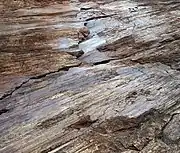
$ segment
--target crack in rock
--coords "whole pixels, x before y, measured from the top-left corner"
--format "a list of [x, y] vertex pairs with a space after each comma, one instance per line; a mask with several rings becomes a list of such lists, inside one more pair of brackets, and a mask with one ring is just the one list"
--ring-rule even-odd
[[56, 71], [51, 72], [36, 76], [31, 77], [27, 80], [22, 83], [18, 86], [13, 89], [13, 90], [8, 92], [2, 96], [1, 95], [0, 100], [2, 100], [10, 96], [16, 91], [22, 87], [23, 85], [27, 84], [30, 80], [39, 79], [46, 77], [48, 75], [56, 73], [62, 71], [67, 71], [71, 68], [75, 67], [77, 66], [72, 66], [68, 67], [65, 67], [60, 69]]

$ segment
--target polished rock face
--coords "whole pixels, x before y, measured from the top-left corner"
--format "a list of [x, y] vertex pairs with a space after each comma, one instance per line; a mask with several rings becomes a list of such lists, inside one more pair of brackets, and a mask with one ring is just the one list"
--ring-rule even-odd
[[178, 153], [180, 149], [180, 114], [180, 28], [179, 24], [180, 18], [180, 4], [178, 0], [160, 0], [150, 1], [146, 0], [96, 1], [79, 0], [67, 1], [56, 1], [21, 0], [9, 1], [0, 2], [0, 87], [0, 152], [5, 153], [37, 153], [66, 153], [157, 153]]

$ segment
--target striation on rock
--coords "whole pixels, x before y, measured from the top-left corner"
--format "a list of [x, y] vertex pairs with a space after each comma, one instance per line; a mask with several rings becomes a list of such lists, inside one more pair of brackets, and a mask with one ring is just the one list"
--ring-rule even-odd
[[98, 1], [77, 0], [69, 1], [55, 1], [22, 0], [12, 1], [0, 1], [0, 12], [1, 16], [0, 29], [0, 153], [121, 153], [180, 153], [180, 125], [179, 121], [180, 105], [180, 28], [179, 24], [180, 18], [180, 4], [178, 0], [160, 0], [150, 1], [146, 0]]

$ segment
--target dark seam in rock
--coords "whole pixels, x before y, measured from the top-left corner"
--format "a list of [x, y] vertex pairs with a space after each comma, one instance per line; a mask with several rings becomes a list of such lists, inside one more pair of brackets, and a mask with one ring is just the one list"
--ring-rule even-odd
[[0, 96], [0, 100], [2, 100], [10, 96], [17, 90], [21, 88], [24, 84], [28, 83], [30, 79], [27, 80], [23, 82], [18, 86], [15, 87], [12, 91], [8, 91], [8, 93], [5, 93], [1, 98]]
[[105, 18], [110, 17], [115, 15], [117, 14], [111, 14], [109, 15], [105, 15], [93, 17], [87, 19], [84, 21], [89, 21], [97, 19]]
[[112, 60], [109, 59], [107, 60], [106, 60], [94, 63], [92, 64], [95, 65], [106, 64], [110, 62]]
[[0, 110], [0, 115], [1, 115], [10, 111], [10, 109], [4, 108]]
[[176, 114], [172, 114], [170, 118], [162, 128], [160, 133], [161, 134], [157, 135], [157, 138], [161, 139], [163, 142], [167, 144], [164, 140], [165, 137], [164, 132], [164, 131], [169, 124], [174, 118], [174, 116], [178, 115], [179, 114], [180, 114], [180, 113], [175, 113]]
[[47, 76], [48, 75], [56, 73], [62, 71], [67, 71], [71, 68], [79, 66], [81, 64], [74, 66], [68, 66], [64, 68], [61, 68], [56, 71], [49, 72], [41, 75], [31, 77], [27, 80], [23, 82], [18, 86], [13, 89], [12, 91], [8, 91], [8, 93], [5, 93], [2, 97], [1, 95], [0, 100], [2, 100], [12, 95], [16, 90], [20, 89], [20, 88], [31, 80], [40, 79]]
[[85, 10], [89, 10], [93, 8], [91, 7], [89, 8], [80, 8], [81, 11]]

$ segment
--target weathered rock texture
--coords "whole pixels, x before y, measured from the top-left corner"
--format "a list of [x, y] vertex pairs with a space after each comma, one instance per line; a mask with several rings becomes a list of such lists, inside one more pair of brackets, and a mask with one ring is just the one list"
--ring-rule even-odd
[[180, 34], [180, 2], [176, 0], [129, 0], [89, 1], [83, 0], [75, 1], [37, 1], [20, 0], [16, 1], [0, 1], [1, 14], [0, 33], [0, 152], [5, 153], [118, 153], [180, 153], [180, 148]]

